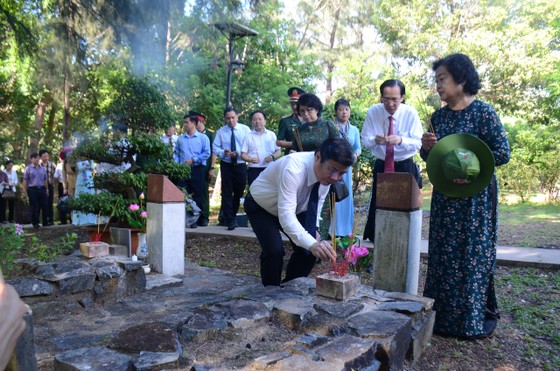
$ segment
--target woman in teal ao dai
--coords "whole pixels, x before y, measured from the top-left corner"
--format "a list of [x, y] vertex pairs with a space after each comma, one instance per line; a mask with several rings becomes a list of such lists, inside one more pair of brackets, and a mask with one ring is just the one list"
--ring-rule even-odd
[[[346, 236], [353, 233], [354, 219], [354, 205], [352, 181], [353, 172], [353, 168], [349, 168], [342, 178], [343, 181], [349, 191], [349, 196], [343, 200], [336, 203], [336, 225], [333, 227], [337, 236]], [[349, 141], [353, 149], [354, 157], [354, 165], [361, 153], [360, 133], [357, 127], [351, 124], [349, 120], [351, 111], [350, 104], [346, 99], [338, 99], [334, 106], [337, 119], [336, 125], [339, 131], [341, 137]]]
[[[428, 268], [424, 296], [435, 299], [434, 307], [437, 314], [433, 333], [467, 339], [483, 338], [491, 335], [496, 325], [499, 315], [494, 288], [494, 274], [496, 258], [498, 188], [494, 174], [492, 181], [479, 193], [471, 197], [459, 198], [448, 197], [434, 189], [432, 196], [430, 219]], [[434, 133], [425, 133], [422, 138], [421, 157], [426, 161], [430, 149], [438, 140], [453, 133], [467, 133], [478, 137], [488, 145], [492, 152], [497, 166], [505, 164], [509, 161], [510, 151], [506, 133], [495, 111], [491, 106], [476, 99], [475, 95], [480, 88], [480, 81], [474, 65], [466, 55], [454, 54], [434, 63], [438, 95], [448, 104], [431, 115]]]

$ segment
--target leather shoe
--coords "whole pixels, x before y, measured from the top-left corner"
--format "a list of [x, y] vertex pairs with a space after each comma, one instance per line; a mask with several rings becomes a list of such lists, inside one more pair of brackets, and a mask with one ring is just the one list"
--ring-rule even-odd
[[33, 228], [37, 229], [41, 227], [40, 226], [39, 224], [33, 224]]
[[196, 224], [201, 227], [205, 227], [208, 226], [208, 221], [206, 220], [198, 220]]
[[230, 225], [227, 227], [227, 230], [233, 230], [238, 226], [234, 224]]
[[195, 223], [191, 224], [189, 227], [192, 229], [196, 229], [197, 228], [197, 224]]

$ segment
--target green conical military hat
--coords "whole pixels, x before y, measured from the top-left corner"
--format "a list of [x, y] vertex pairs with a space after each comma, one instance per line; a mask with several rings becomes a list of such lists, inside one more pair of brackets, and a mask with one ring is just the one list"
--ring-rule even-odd
[[449, 197], [470, 197], [482, 191], [489, 183], [494, 173], [495, 163], [493, 155], [489, 147], [480, 139], [472, 135], [460, 133], [447, 136], [438, 141], [429, 152], [427, 163], [427, 172], [430, 180], [435, 189]]

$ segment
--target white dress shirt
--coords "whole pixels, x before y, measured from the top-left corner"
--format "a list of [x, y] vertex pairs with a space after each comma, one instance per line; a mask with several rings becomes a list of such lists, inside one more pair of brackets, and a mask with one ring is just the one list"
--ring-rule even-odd
[[262, 133], [252, 130], [246, 137], [242, 147], [241, 152], [246, 154], [251, 157], [259, 157], [259, 163], [255, 163], [249, 162], [249, 167], [262, 168], [269, 166], [273, 162], [266, 162], [265, 158], [272, 155], [280, 148], [276, 144], [276, 134], [270, 130], [264, 129]]
[[179, 137], [175, 134], [174, 134], [170, 137], [166, 135], [161, 136], [160, 138], [163, 143], [169, 145], [169, 141], [171, 137], [172, 146], [173, 150], [175, 148], [178, 138]]
[[[6, 169], [3, 170], [3, 172], [7, 174], [8, 178], [8, 184], [3, 187], [4, 188], [10, 188], [10, 184], [13, 192], [16, 192], [16, 186], [18, 183], [18, 177], [17, 173], [13, 168], [9, 174]], [[0, 193], [4, 190], [2, 189], [1, 188]]]
[[[308, 233], [298, 220], [296, 215], [307, 210], [307, 206], [312, 188], [318, 180], [313, 169], [315, 152], [298, 152], [283, 157], [269, 165], [251, 185], [250, 192], [254, 200], [264, 209], [271, 214], [277, 216], [284, 231], [296, 245], [307, 249], [316, 242], [316, 238]], [[319, 190], [318, 210], [317, 215], [319, 216], [325, 199], [331, 186], [320, 185]]]
[[[215, 154], [224, 162], [231, 163], [231, 159], [229, 156], [225, 156], [225, 150], [231, 150], [231, 142], [232, 128], [227, 124], [222, 127], [216, 132], [216, 136], [212, 146], [213, 152]], [[236, 151], [241, 155], [241, 150], [246, 136], [250, 133], [251, 129], [247, 126], [238, 122], [234, 128], [235, 134], [236, 147]], [[246, 163], [239, 155], [237, 158], [237, 163]]]
[[63, 183], [63, 172], [62, 170], [63, 162], [61, 161], [57, 163], [53, 177], [54, 177], [54, 179], [60, 183]]
[[[404, 104], [400, 104], [398, 109], [393, 115], [393, 133], [402, 137], [402, 143], [394, 146], [394, 161], [401, 161], [409, 158], [418, 153], [421, 147], [421, 139], [423, 130], [419, 116], [416, 110], [411, 106]], [[374, 157], [383, 161], [385, 160], [386, 146], [374, 143], [376, 135], [386, 136], [388, 132], [390, 115], [385, 109], [384, 105], [381, 103], [372, 107], [368, 110], [361, 134], [363, 146], [371, 151]]]

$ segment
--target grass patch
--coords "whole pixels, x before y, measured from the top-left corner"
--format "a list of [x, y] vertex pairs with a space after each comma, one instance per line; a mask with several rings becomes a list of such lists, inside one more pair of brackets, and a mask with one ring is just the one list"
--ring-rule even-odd
[[545, 369], [560, 369], [560, 355], [557, 351], [560, 347], [560, 274], [553, 270], [519, 268], [510, 270], [509, 275], [496, 275], [496, 282], [499, 305], [504, 315], [510, 317], [513, 326], [519, 332], [523, 339], [521, 344], [523, 356], [531, 363], [541, 366]]

